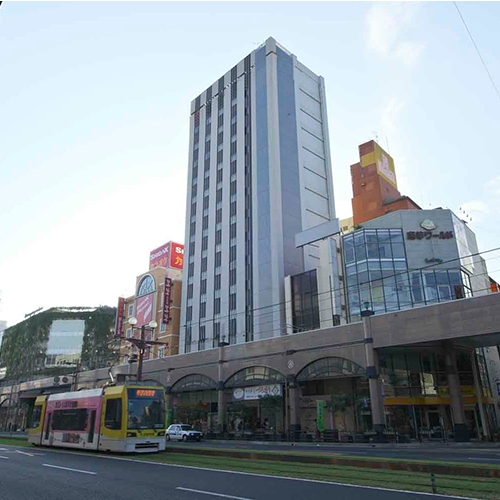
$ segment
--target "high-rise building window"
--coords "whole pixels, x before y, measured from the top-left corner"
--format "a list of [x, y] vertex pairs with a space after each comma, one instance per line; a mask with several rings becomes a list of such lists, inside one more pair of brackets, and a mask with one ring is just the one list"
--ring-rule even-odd
[[207, 250], [208, 248], [208, 236], [206, 236], [202, 238], [202, 250]]
[[292, 302], [293, 324], [295, 331], [305, 331], [320, 328], [320, 321], [318, 301], [318, 294], [316, 269], [293, 276], [291, 277], [292, 286]]
[[236, 284], [236, 270], [234, 269], [229, 271], [229, 285], [231, 286]]
[[188, 284], [187, 293], [187, 298], [192, 298], [193, 296], [193, 286], [191, 283], [189, 286]]
[[192, 306], [188, 306], [186, 310], [186, 321], [192, 321]]
[[216, 290], [220, 290], [221, 286], [221, 274], [216, 274], [214, 277], [214, 289]]
[[220, 323], [218, 322], [214, 322], [213, 325], [213, 348], [218, 347], [219, 342], [220, 338]]
[[236, 309], [236, 293], [231, 293], [229, 296], [229, 310], [232, 311]]
[[207, 271], [207, 258], [205, 257], [206, 258], [202, 258], [201, 263], [201, 270], [202, 272]]
[[218, 188], [220, 189], [217, 189], [216, 194], [216, 201], [217, 203], [222, 201], [222, 188]]
[[206, 329], [205, 325], [201, 325], [199, 329], [199, 333], [198, 350], [201, 351], [205, 349], [206, 335]]
[[221, 299], [219, 298], [215, 298], [214, 301], [214, 314], [220, 314], [221, 310]]
[[231, 262], [236, 260], [236, 245], [232, 245], [234, 246], [230, 246], [229, 259], [230, 263]]
[[230, 225], [230, 239], [232, 239], [236, 238], [237, 232], [237, 225], [234, 223]]
[[186, 353], [190, 353], [191, 352], [192, 336], [192, 330], [191, 326], [188, 326], [186, 329], [185, 340], [185, 351]]
[[195, 243], [193, 242], [189, 244], [189, 256], [194, 255], [195, 251]]
[[206, 302], [201, 302], [200, 305], [200, 315], [199, 313], [200, 318], [205, 318], [206, 316]]
[[206, 294], [207, 290], [207, 280], [205, 279], [200, 281], [200, 294]]
[[223, 180], [223, 171], [224, 170], [220, 169], [218, 170], [217, 171], [216, 178], [216, 182], [219, 183], [221, 183]]
[[237, 338], [237, 325], [236, 320], [235, 318], [231, 318], [229, 324], [229, 342], [231, 345], [236, 344]]
[[204, 216], [202, 222], [202, 229], [208, 229], [208, 216]]
[[221, 258], [222, 256], [220, 251], [215, 253], [215, 267], [221, 267]]
[[188, 275], [189, 277], [193, 276], [194, 272], [194, 263], [190, 263], [188, 266]]

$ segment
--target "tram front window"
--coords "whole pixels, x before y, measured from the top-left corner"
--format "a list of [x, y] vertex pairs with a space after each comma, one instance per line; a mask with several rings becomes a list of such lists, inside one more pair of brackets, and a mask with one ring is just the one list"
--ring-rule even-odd
[[128, 429], [160, 429], [164, 427], [165, 417], [164, 401], [163, 396], [163, 391], [152, 389], [128, 389]]

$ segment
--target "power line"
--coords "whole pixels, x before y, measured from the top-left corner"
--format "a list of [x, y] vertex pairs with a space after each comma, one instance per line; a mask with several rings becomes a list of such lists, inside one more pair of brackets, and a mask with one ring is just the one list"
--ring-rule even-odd
[[[453, 262], [460, 261], [500, 250], [500, 246], [487, 250], [456, 257], [440, 262], [432, 263], [422, 267], [397, 271], [390, 275], [359, 283], [356, 285], [347, 285], [336, 288], [332, 288], [316, 294], [317, 297], [324, 295], [331, 295], [336, 298], [338, 293], [340, 297], [348, 289], [357, 286], [369, 286], [377, 282], [381, 282], [390, 278], [395, 278], [399, 276], [403, 276], [411, 272], [427, 270]], [[276, 313], [276, 308], [285, 308], [287, 304], [291, 304], [293, 299], [287, 300], [252, 309], [251, 311], [245, 311], [235, 312], [212, 318], [195, 322], [187, 322], [180, 326], [184, 328], [191, 326], [194, 327], [218, 321], [226, 320], [243, 316], [247, 314], [253, 314], [258, 313], [258, 317], [261, 318], [267, 315], [272, 315]], [[440, 268], [441, 271], [447, 268]], [[267, 310], [266, 313], [261, 311]], [[344, 279], [347, 279], [345, 274]]]
[[454, 0], [453, 3], [461, 19], [470, 38], [480, 59], [487, 74], [492, 84], [499, 99], [500, 99], [500, 92], [496, 85], [494, 80], [490, 72], [486, 63], [483, 58], [479, 49], [474, 39], [458, 6]]

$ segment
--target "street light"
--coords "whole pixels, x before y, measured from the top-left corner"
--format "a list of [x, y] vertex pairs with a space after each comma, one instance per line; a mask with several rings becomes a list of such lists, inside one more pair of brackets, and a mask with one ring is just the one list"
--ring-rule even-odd
[[137, 322], [137, 318], [131, 316], [128, 321], [132, 328], [132, 330], [140, 330], [141, 334], [139, 339], [131, 337], [129, 338], [125, 336], [121, 335], [116, 338], [129, 342], [138, 348], [139, 354], [138, 359], [137, 380], [142, 381], [143, 362], [143, 358], [146, 348], [147, 348], [153, 345], [163, 345], [168, 346], [168, 343], [159, 341], [145, 339], [145, 334], [146, 330], [154, 332], [158, 325], [155, 320], [151, 320], [148, 325], [144, 324], [140, 327], [136, 327]]

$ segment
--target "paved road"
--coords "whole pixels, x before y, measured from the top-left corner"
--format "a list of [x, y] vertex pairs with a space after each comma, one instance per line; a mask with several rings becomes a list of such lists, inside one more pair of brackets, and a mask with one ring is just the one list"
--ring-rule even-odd
[[[122, 458], [108, 458], [94, 454], [78, 454], [55, 450], [24, 448], [0, 445], [0, 499], [5, 500], [134, 500], [141, 498], [180, 500], [214, 500], [218, 499], [241, 500], [299, 500], [312, 499], [317, 500], [334, 498], [338, 500], [425, 500], [429, 495], [362, 487], [357, 487], [303, 480], [297, 480], [228, 472], [144, 462], [136, 462]], [[443, 500], [450, 497], [435, 495], [434, 500]]]
[[379, 445], [351, 444], [319, 444], [297, 443], [293, 446], [289, 443], [256, 442], [207, 440], [200, 443], [191, 443], [173, 442], [169, 443], [176, 446], [196, 447], [200, 446], [230, 449], [247, 449], [265, 451], [289, 451], [320, 452], [351, 455], [363, 457], [392, 458], [445, 461], [463, 463], [486, 463], [500, 465], [500, 447], [493, 445], [487, 446], [469, 443], [465, 446], [453, 443], [447, 445], [429, 444], [415, 444], [407, 445], [403, 444]]

